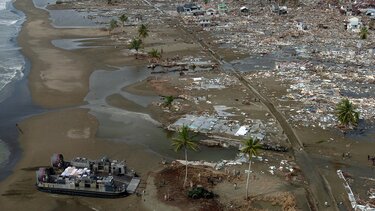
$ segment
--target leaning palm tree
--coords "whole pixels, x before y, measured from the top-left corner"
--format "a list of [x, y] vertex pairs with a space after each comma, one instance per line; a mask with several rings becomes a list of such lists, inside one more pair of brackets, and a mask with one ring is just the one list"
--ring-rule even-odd
[[134, 38], [130, 44], [129, 47], [129, 49], [134, 49], [136, 50], [136, 54], [134, 55], [136, 55], [136, 59], [138, 59], [138, 50], [141, 48], [142, 44], [142, 40], [140, 39], [136, 39]]
[[118, 24], [116, 20], [112, 19], [109, 24], [109, 32], [113, 31], [117, 26], [118, 28]]
[[172, 139], [172, 146], [173, 146], [175, 151], [177, 152], [183, 149], [185, 154], [185, 176], [183, 186], [185, 187], [187, 180], [187, 150], [190, 149], [196, 151], [198, 150], [198, 145], [192, 138], [192, 136], [190, 136], [190, 132], [188, 127], [185, 125], [183, 125], [180, 129], [178, 133], [178, 137], [174, 139]]
[[142, 38], [146, 38], [148, 35], [149, 30], [146, 25], [142, 24], [139, 28], [138, 31], [139, 37]]
[[368, 35], [368, 28], [364, 26], [362, 27], [361, 28], [359, 34], [361, 39], [367, 39]]
[[251, 160], [253, 155], [257, 156], [256, 155], [258, 154], [258, 150], [262, 147], [261, 146], [258, 139], [249, 138], [249, 139], [243, 141], [242, 143], [243, 147], [241, 148], [241, 152], [245, 154], [249, 157], [249, 163], [247, 176], [246, 191], [246, 199], [248, 199], [248, 188], [250, 175], [251, 165]]
[[122, 14], [119, 18], [119, 19], [122, 23], [123, 28], [124, 27], [124, 23], [128, 20], [128, 17], [124, 14]]
[[350, 126], [348, 125], [356, 126], [358, 125], [359, 117], [359, 112], [357, 111], [356, 110], [357, 107], [352, 104], [346, 97], [345, 99], [343, 99], [337, 104], [336, 109], [336, 115], [340, 123], [346, 127]]

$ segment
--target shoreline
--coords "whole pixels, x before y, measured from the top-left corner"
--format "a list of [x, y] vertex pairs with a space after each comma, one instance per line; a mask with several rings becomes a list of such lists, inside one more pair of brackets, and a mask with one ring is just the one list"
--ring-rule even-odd
[[[115, 65], [124, 65], [130, 59], [123, 59], [119, 49], [108, 47], [95, 55], [93, 49], [81, 49], [73, 51], [64, 51], [53, 46], [50, 40], [63, 38], [96, 37], [107, 36], [107, 33], [96, 29], [54, 29], [50, 24], [48, 12], [34, 7], [33, 1], [19, 0], [13, 3], [15, 8], [24, 12], [27, 17], [17, 39], [23, 55], [30, 60], [31, 66], [29, 75], [24, 80], [29, 89], [32, 103], [50, 111], [23, 119], [19, 124], [23, 132], [19, 137], [17, 143], [20, 149], [19, 158], [15, 164], [10, 175], [0, 182], [0, 203], [3, 210], [22, 210], [25, 206], [32, 210], [40, 209], [47, 210], [53, 210], [62, 206], [66, 209], [102, 209], [103, 207], [116, 209], [133, 207], [138, 210], [143, 210], [141, 200], [135, 196], [117, 199], [118, 203], [113, 203], [113, 200], [107, 200], [88, 198], [75, 198], [68, 196], [55, 197], [51, 195], [39, 192], [34, 188], [35, 171], [38, 166], [43, 166], [49, 163], [49, 157], [56, 152], [61, 152], [68, 158], [75, 156], [83, 156], [95, 159], [106, 154], [115, 159], [125, 159], [130, 167], [135, 169], [141, 175], [142, 179], [146, 179], [148, 171], [157, 168], [159, 159], [153, 153], [147, 152], [140, 145], [131, 145], [124, 143], [117, 143], [96, 138], [98, 122], [87, 110], [78, 107], [85, 104], [84, 100], [89, 88], [88, 83], [92, 71], [106, 67], [106, 60]], [[145, 165], [138, 166], [139, 160], [133, 154], [143, 153]], [[86, 52], [91, 52], [91, 57], [84, 56]], [[99, 153], [97, 149], [101, 149]]]
[[10, 96], [0, 104], [0, 110], [4, 112], [0, 113], [1, 128], [0, 132], [5, 140], [9, 140], [5, 143], [8, 145], [10, 153], [9, 161], [3, 166], [0, 175], [0, 183], [10, 175], [18, 162], [21, 158], [22, 151], [21, 150], [19, 140], [20, 136], [20, 132], [15, 125], [27, 118], [31, 116], [37, 115], [41, 113], [47, 111], [32, 103], [31, 97], [28, 88], [28, 81], [27, 77], [29, 73], [30, 65], [28, 60], [27, 60], [25, 68], [25, 77], [20, 80], [15, 82], [12, 86], [13, 92], [11, 96]]
[[9, 157], [1, 167], [0, 178], [0, 183], [12, 173], [13, 169], [20, 159], [21, 153], [20, 145], [18, 141], [20, 132], [17, 129], [15, 125], [29, 116], [37, 114], [43, 111], [43, 109], [33, 104], [28, 87], [28, 76], [30, 72], [31, 64], [28, 58], [23, 55], [21, 46], [19, 45], [18, 38], [22, 28], [23, 24], [26, 20], [25, 14], [21, 11], [15, 8], [14, 1], [9, 1], [9, 11], [18, 15], [21, 18], [15, 23], [18, 30], [16, 36], [11, 38], [12, 46], [17, 49], [22, 58], [24, 63], [21, 71], [22, 77], [16, 79], [5, 85], [5, 86], [2, 92], [0, 107], [0, 130], [2, 140], [5, 144], [9, 151]]

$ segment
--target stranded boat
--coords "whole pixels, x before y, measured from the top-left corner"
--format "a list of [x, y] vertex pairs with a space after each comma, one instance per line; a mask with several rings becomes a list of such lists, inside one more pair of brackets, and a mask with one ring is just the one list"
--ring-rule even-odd
[[47, 168], [40, 168], [36, 173], [36, 186], [38, 190], [45, 192], [61, 194], [76, 195], [94, 197], [111, 198], [122, 197], [134, 193], [140, 183], [140, 179], [133, 170], [127, 168], [124, 161], [110, 160], [105, 157], [99, 160], [89, 160], [85, 158], [78, 157], [69, 162], [65, 162], [62, 154], [54, 154], [51, 158], [51, 167]]

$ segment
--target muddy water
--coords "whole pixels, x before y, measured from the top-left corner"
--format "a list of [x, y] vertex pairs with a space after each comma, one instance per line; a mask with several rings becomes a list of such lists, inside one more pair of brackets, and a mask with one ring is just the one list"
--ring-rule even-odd
[[[127, 110], [112, 107], [106, 102], [106, 98], [114, 94], [119, 94], [126, 99], [133, 102], [130, 106], [146, 108], [151, 102], [159, 100], [159, 96], [141, 96], [129, 93], [124, 91], [123, 87], [127, 86], [146, 79], [150, 75], [150, 71], [144, 67], [124, 67], [111, 71], [99, 70], [94, 72], [90, 78], [90, 90], [85, 99], [89, 104], [83, 107], [89, 108], [91, 113], [99, 120], [99, 127], [97, 137], [131, 144], [140, 145], [157, 156], [173, 159], [183, 159], [182, 153], [175, 153], [171, 147], [171, 137], [160, 125], [157, 121], [153, 120], [148, 114], [133, 112], [132, 111], [140, 109], [131, 107]], [[189, 160], [198, 160], [217, 161], [223, 159], [234, 159], [238, 149], [231, 148], [227, 149], [217, 148], [210, 148], [201, 146], [199, 152], [189, 152]]]
[[84, 38], [80, 39], [64, 39], [52, 40], [51, 43], [56, 47], [66, 50], [73, 50], [87, 48], [99, 48], [104, 46], [96, 46], [91, 44], [95, 43], [91, 41], [93, 41], [103, 39], [101, 38]]
[[[106, 17], [105, 16], [101, 16], [97, 13], [93, 12], [80, 11], [74, 10], [48, 10], [50, 14], [50, 16], [52, 20], [52, 25], [57, 28], [95, 28], [106, 27], [106, 23], [107, 23], [112, 19], [116, 19], [117, 17], [110, 16]], [[95, 17], [95, 19], [92, 19], [88, 17]]]
[[273, 54], [256, 55], [245, 58], [244, 59], [236, 60], [230, 62], [236, 70], [243, 72], [264, 71], [271, 70], [275, 69], [277, 61], [296, 61], [294, 60], [309, 58], [309, 56], [306, 51], [305, 47], [303, 46], [296, 48], [289, 46], [282, 46], [279, 50], [272, 53]]

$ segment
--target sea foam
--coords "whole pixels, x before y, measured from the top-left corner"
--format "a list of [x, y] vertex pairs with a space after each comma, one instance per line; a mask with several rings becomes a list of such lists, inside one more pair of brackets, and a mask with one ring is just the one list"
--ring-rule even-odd
[[18, 20], [6, 20], [2, 19], [4, 20], [0, 20], [0, 25], [4, 25], [9, 26], [14, 24], [17, 23]]
[[10, 2], [10, 0], [0, 0], [0, 10], [5, 10], [8, 2]]
[[14, 9], [12, 5], [10, 0], [0, 0], [0, 62], [0, 103], [6, 99], [1, 96], [9, 96], [9, 94], [3, 94], [6, 92], [11, 92], [13, 88], [9, 88], [13, 82], [20, 80], [23, 76], [23, 72], [25, 67], [25, 60], [23, 56], [20, 51], [20, 49], [16, 42], [21, 25], [25, 18], [22, 13]]

